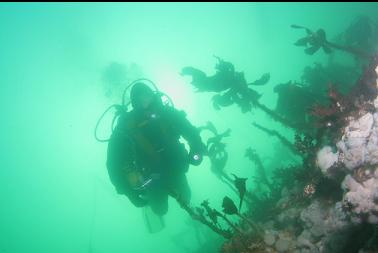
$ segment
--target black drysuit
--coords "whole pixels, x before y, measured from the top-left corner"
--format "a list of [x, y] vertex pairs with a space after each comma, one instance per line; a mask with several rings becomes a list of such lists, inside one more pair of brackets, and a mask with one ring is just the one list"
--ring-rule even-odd
[[[110, 179], [119, 194], [125, 194], [135, 206], [139, 207], [147, 205], [150, 205], [154, 212], [160, 215], [166, 214], [168, 207], [168, 195], [179, 197], [184, 201], [188, 203], [190, 199], [190, 189], [185, 175], [191, 161], [192, 154], [197, 154], [202, 155], [204, 149], [204, 145], [201, 140], [198, 130], [186, 119], [185, 113], [168, 106], [164, 106], [160, 103], [157, 103], [148, 110], [133, 110], [124, 114], [120, 118], [108, 144], [107, 163], [107, 167]], [[141, 193], [131, 188], [126, 179], [126, 171], [131, 168], [135, 168], [143, 171], [148, 174], [154, 173], [160, 175], [159, 179], [153, 181], [143, 192], [143, 196], [148, 196], [145, 198], [141, 198]], [[190, 149], [189, 155], [184, 144], [179, 141], [181, 136], [188, 142]]]

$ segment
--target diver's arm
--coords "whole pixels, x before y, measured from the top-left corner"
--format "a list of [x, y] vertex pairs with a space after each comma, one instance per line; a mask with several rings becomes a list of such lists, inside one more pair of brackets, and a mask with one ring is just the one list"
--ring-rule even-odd
[[118, 194], [124, 194], [126, 191], [126, 185], [124, 169], [125, 161], [125, 157], [126, 151], [125, 153], [126, 146], [124, 142], [124, 139], [120, 137], [119, 133], [115, 132], [111, 137], [108, 144], [106, 166], [108, 171], [109, 177], [112, 183], [116, 189]]
[[108, 145], [107, 156], [107, 160], [106, 164], [109, 176], [112, 183], [116, 189], [119, 194], [124, 194], [130, 190], [126, 178], [126, 169], [130, 168], [134, 163], [134, 159], [133, 144], [130, 137], [127, 133], [127, 129], [126, 124], [127, 119], [121, 116], [115, 129], [111, 136]]
[[202, 161], [202, 159], [206, 149], [205, 145], [204, 145], [200, 136], [199, 130], [190, 123], [186, 117], [186, 116], [185, 112], [181, 111], [176, 111], [176, 115], [177, 121], [176, 123], [180, 130], [182, 136], [188, 143], [190, 147], [190, 156], [191, 164], [195, 165], [199, 165]]
[[137, 207], [142, 207], [147, 205], [147, 201], [141, 198], [137, 192], [130, 188], [128, 183], [126, 179], [126, 169], [133, 167], [132, 152], [131, 147], [132, 145], [126, 136], [122, 136], [122, 134], [116, 131], [112, 135], [108, 145], [107, 162], [106, 163], [110, 180], [115, 187], [118, 194], [126, 195], [133, 205]]

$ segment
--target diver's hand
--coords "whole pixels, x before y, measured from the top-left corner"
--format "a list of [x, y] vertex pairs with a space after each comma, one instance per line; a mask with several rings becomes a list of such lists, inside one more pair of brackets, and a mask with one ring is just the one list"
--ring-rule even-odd
[[199, 166], [202, 163], [203, 159], [203, 155], [199, 152], [192, 152], [192, 150], [189, 154], [189, 163], [195, 166]]
[[127, 196], [134, 206], [138, 207], [142, 207], [147, 205], [148, 204], [148, 200], [135, 192], [129, 192], [129, 193], [125, 195]]

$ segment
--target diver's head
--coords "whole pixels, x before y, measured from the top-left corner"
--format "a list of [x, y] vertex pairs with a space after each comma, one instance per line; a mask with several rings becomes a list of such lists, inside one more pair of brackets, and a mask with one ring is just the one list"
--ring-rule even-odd
[[155, 99], [155, 95], [152, 89], [147, 85], [143, 83], [139, 82], [135, 84], [134, 84], [130, 92], [130, 95], [131, 103], [134, 109], [140, 110], [140, 109], [144, 110], [150, 107], [152, 103], [153, 103]]

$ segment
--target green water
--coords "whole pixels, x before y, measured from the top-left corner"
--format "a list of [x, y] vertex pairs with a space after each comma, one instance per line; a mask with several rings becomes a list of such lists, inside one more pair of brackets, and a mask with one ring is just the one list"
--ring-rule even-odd
[[[225, 170], [249, 178], [254, 175], [253, 165], [244, 156], [245, 149], [251, 146], [257, 151], [268, 169], [298, 161], [279, 141], [251, 126], [252, 121], [279, 131], [292, 140], [294, 133], [273, 121], [262, 111], [254, 109], [252, 113], [242, 114], [236, 105], [215, 111], [210, 104], [211, 94], [195, 93], [189, 78], [180, 76], [181, 67], [193, 66], [212, 74], [216, 62], [212, 55], [217, 55], [233, 63], [237, 71], [244, 71], [247, 80], [253, 81], [268, 71], [272, 77], [266, 86], [255, 88], [263, 95], [260, 102], [271, 108], [275, 107], [277, 96], [272, 90], [276, 84], [300, 79], [304, 67], [315, 62], [327, 62], [328, 58], [322, 51], [310, 57], [293, 44], [302, 33], [289, 27], [293, 23], [315, 28], [324, 28], [331, 39], [346, 28], [357, 15], [366, 15], [378, 20], [378, 3], [108, 3], [79, 4], [67, 3], [0, 3], [0, 105], [1, 109], [0, 198], [0, 253], [17, 253], [136, 252], [175, 253], [196, 252], [200, 247], [196, 232], [202, 243], [210, 242], [211, 246], [203, 252], [216, 252], [222, 240], [205, 227], [192, 222], [187, 214], [171, 199], [168, 213], [165, 217], [166, 228], [158, 234], [149, 234], [145, 226], [141, 210], [133, 207], [126, 197], [117, 195], [109, 180], [106, 169], [106, 144], [96, 142], [92, 133], [97, 120], [106, 107], [115, 102], [120, 102], [121, 94], [106, 95], [104, 74], [111, 63], [117, 63], [129, 69], [127, 78], [146, 77], [155, 81], [157, 85], [173, 99], [176, 108], [185, 110], [190, 121], [198, 127], [210, 119], [220, 131], [231, 128], [233, 134], [226, 140], [230, 156]], [[207, 198], [215, 209], [220, 207], [223, 196], [228, 195], [236, 198], [235, 194], [209, 171], [209, 162], [206, 158], [201, 166], [189, 168], [188, 178], [192, 191], [192, 204], [197, 205]], [[105, 126], [99, 133], [105, 137], [110, 133]], [[247, 189], [254, 189], [253, 180], [248, 180]]]

